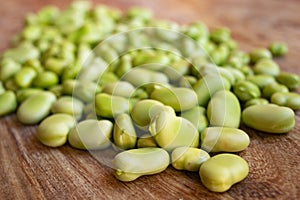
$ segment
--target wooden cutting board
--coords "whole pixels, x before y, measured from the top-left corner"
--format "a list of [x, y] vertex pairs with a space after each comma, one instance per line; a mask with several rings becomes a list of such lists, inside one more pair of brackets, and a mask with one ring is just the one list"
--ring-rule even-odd
[[[250, 168], [250, 174], [245, 180], [234, 186], [228, 191], [221, 194], [210, 192], [201, 184], [198, 173], [178, 171], [170, 167], [164, 172], [156, 175], [143, 177], [133, 182], [123, 183], [115, 179], [110, 168], [98, 162], [89, 152], [76, 150], [66, 145], [59, 148], [49, 148], [40, 144], [35, 135], [36, 126], [23, 126], [17, 121], [15, 115], [8, 116], [0, 119], [0, 199], [187, 199], [300, 199], [300, 116], [298, 111], [296, 118], [296, 127], [286, 135], [270, 135], [242, 127], [249, 135], [251, 139], [251, 145], [245, 150], [239, 154], [248, 161]], [[150, 1], [142, 0], [100, 0], [96, 3], [101, 2], [124, 10], [133, 5], [144, 6], [153, 10], [156, 16], [173, 20], [184, 23], [200, 20], [206, 23], [209, 27], [226, 26], [232, 30], [232, 35], [240, 43], [240, 48], [246, 51], [258, 46], [265, 47], [272, 41], [277, 40], [284, 41], [289, 45], [290, 53], [286, 56], [277, 60], [283, 70], [300, 74], [300, 60], [299, 56], [300, 48], [300, 1], [292, 0], [279, 1], [273, 0], [253, 0], [249, 1], [231, 0], [214, 0], [210, 1], [194, 0], [154, 0]], [[0, 51], [3, 52], [9, 45], [9, 39], [21, 29], [25, 13], [33, 12], [48, 4], [54, 4], [62, 8], [66, 6], [70, 1], [64, 0], [29, 0], [23, 1], [17, 0], [1, 1], [0, 36]]]

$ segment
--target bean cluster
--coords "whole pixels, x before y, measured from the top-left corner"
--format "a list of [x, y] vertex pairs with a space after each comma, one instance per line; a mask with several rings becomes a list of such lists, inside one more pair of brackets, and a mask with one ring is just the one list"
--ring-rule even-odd
[[[297, 74], [282, 72], [273, 57], [286, 55], [288, 48], [284, 43], [274, 42], [268, 47], [257, 48], [249, 52], [245, 52], [239, 49], [228, 28], [221, 27], [209, 30], [203, 22], [181, 25], [171, 21], [154, 18], [149, 10], [134, 7], [125, 12], [102, 5], [92, 6], [89, 1], [76, 1], [62, 11], [51, 5], [34, 14], [30, 14], [26, 17], [24, 29], [13, 39], [12, 46], [1, 55], [0, 66], [0, 117], [15, 112], [19, 121], [26, 125], [38, 124], [37, 137], [45, 146], [58, 147], [68, 143], [76, 149], [95, 150], [107, 149], [111, 145], [117, 154], [112, 162], [116, 178], [122, 181], [131, 181], [143, 175], [159, 173], [166, 169], [171, 162], [173, 167], [179, 170], [198, 171], [203, 185], [212, 191], [221, 192], [228, 190], [234, 184], [244, 179], [247, 175], [249, 170], [247, 162], [235, 153], [245, 150], [250, 142], [248, 134], [239, 128], [241, 123], [260, 131], [279, 134], [291, 131], [295, 124], [294, 111], [300, 108], [300, 95], [294, 92], [300, 85], [300, 79]], [[216, 155], [210, 158], [210, 152]]]

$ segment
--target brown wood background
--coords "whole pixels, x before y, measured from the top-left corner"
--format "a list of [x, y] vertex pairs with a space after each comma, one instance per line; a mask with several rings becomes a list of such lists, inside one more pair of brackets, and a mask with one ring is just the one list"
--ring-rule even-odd
[[[60, 148], [48, 148], [39, 143], [35, 135], [35, 127], [21, 125], [13, 115], [0, 119], [0, 199], [156, 199], [300, 199], [300, 116], [298, 111], [296, 118], [296, 127], [286, 135], [268, 135], [242, 127], [250, 135], [251, 141], [249, 148], [240, 154], [250, 164], [250, 174], [245, 180], [231, 188], [228, 192], [220, 194], [210, 192], [203, 187], [197, 173], [177, 171], [171, 167], [161, 174], [144, 177], [130, 183], [122, 183], [115, 179], [110, 168], [97, 162], [89, 152], [72, 149], [67, 145]], [[277, 60], [283, 70], [300, 74], [300, 60], [299, 56], [300, 48], [300, 1], [294, 0], [248, 0], [213, 0], [209, 1], [199, 0], [100, 0], [96, 3], [102, 2], [125, 10], [132, 5], [144, 6], [153, 10], [157, 16], [185, 23], [201, 20], [211, 27], [226, 26], [232, 30], [233, 37], [237, 40], [244, 51], [259, 46], [267, 46], [272, 40], [279, 40], [284, 41], [289, 45], [290, 51], [288, 55]], [[71, 1], [64, 0], [9, 0], [1, 1], [0, 12], [0, 51], [3, 52], [9, 45], [9, 40], [22, 26], [25, 13], [36, 11], [46, 4], [54, 4], [63, 8]]]

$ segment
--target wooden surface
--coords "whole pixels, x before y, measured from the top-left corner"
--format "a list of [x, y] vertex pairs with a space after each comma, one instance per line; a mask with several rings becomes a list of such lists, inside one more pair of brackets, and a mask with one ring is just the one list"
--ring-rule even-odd
[[[49, 148], [40, 144], [36, 138], [35, 133], [36, 127], [24, 126], [17, 122], [15, 115], [8, 116], [0, 119], [0, 199], [140, 199], [300, 199], [300, 118], [299, 111], [296, 117], [296, 127], [286, 135], [268, 135], [242, 127], [249, 134], [251, 141], [249, 148], [240, 154], [250, 164], [250, 174], [245, 180], [231, 188], [228, 192], [220, 194], [210, 192], [203, 187], [197, 173], [177, 171], [170, 167], [164, 172], [157, 175], [143, 177], [131, 183], [121, 183], [112, 176], [112, 169], [98, 162], [89, 152], [72, 149], [67, 145], [60, 148]], [[277, 60], [283, 70], [300, 73], [299, 55], [300, 49], [300, 1], [287, 0], [283, 1], [275, 0], [242, 0], [207, 1], [197, 0], [154, 0], [150, 1], [142, 0], [107, 0], [102, 2], [123, 9], [133, 5], [141, 5], [154, 10], [156, 16], [175, 20], [181, 23], [186, 23], [198, 20], [202, 20], [211, 27], [220, 26], [228, 26], [232, 31], [233, 37], [239, 42], [242, 49], [247, 50], [259, 46], [265, 46], [274, 40], [286, 41], [290, 48], [290, 53], [285, 57]], [[0, 36], [0, 52], [9, 46], [9, 40], [13, 34], [21, 29], [25, 13], [36, 11], [46, 4], [55, 4], [63, 8], [70, 2], [63, 0], [11, 0], [9, 1], [1, 1]]]

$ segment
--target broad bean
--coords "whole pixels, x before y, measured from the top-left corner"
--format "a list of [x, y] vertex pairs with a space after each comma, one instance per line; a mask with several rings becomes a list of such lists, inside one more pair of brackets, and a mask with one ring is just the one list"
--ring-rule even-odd
[[270, 103], [276, 104], [280, 106], [285, 106], [290, 108], [294, 110], [300, 109], [300, 95], [298, 93], [286, 92], [277, 92], [272, 95], [270, 101], [272, 102]]
[[15, 111], [17, 107], [17, 99], [15, 93], [12, 91], [5, 91], [4, 93], [0, 94], [0, 117], [4, 116]]
[[157, 144], [154, 138], [149, 134], [145, 134], [141, 136], [140, 136], [137, 141], [137, 148], [155, 147], [157, 147]]
[[50, 114], [50, 111], [53, 104], [56, 100], [56, 96], [53, 93], [49, 92], [43, 92], [32, 95], [25, 100], [22, 103], [19, 107], [17, 111], [17, 117], [20, 122], [24, 124], [35, 124], [39, 122], [44, 119], [44, 118]]
[[52, 105], [51, 110], [52, 113], [64, 113], [72, 115], [75, 119], [79, 120], [81, 118], [83, 110], [84, 104], [79, 100], [73, 97], [67, 96], [62, 96]]
[[214, 192], [224, 192], [231, 188], [234, 184], [241, 181], [246, 178], [249, 172], [249, 167], [246, 161], [241, 157], [237, 155], [224, 153], [214, 156], [202, 164], [200, 168], [199, 173], [202, 183], [205, 187]]
[[155, 140], [159, 146], [167, 150], [167, 151], [171, 151], [176, 148], [182, 146], [197, 147], [199, 143], [199, 134], [195, 126], [189, 121], [181, 117], [177, 117], [175, 114], [169, 111], [161, 111], [155, 118], [151, 123], [149, 129], [151, 134], [155, 139]]
[[290, 90], [294, 90], [298, 88], [300, 85], [300, 78], [297, 74], [285, 72], [281, 72], [276, 78], [276, 79], [279, 83], [284, 85], [290, 89]]
[[189, 147], [179, 147], [173, 150], [171, 155], [172, 165], [175, 169], [180, 170], [195, 171], [199, 171], [200, 166], [210, 158], [209, 154], [205, 151], [197, 148]]
[[89, 119], [83, 121], [79, 123], [73, 128], [71, 129], [69, 134], [68, 137], [68, 141], [70, 145], [76, 148], [81, 149], [95, 150], [104, 149], [110, 146], [111, 142], [110, 139], [112, 135], [113, 126], [112, 122], [108, 120], [103, 120]]
[[114, 144], [118, 147], [122, 149], [131, 149], [135, 147], [136, 146], [137, 138], [136, 132], [134, 126], [130, 117], [128, 114], [122, 113], [123, 114], [119, 114], [115, 119], [115, 121], [113, 133]]
[[197, 105], [198, 99], [197, 101], [197, 96], [193, 90], [188, 88], [171, 88], [169, 89], [165, 87], [158, 87], [151, 93], [150, 98], [161, 102], [166, 105], [171, 106], [176, 112], [183, 111], [190, 109]]
[[73, 117], [67, 114], [54, 114], [44, 119], [40, 124], [37, 129], [37, 136], [40, 142], [45, 145], [48, 146], [52, 147], [56, 147], [64, 145], [66, 143], [67, 139], [70, 129], [74, 127], [75, 125], [75, 121]]
[[96, 95], [95, 100], [95, 106], [96, 114], [102, 117], [111, 118], [112, 118], [117, 115], [123, 113], [129, 113], [131, 109], [131, 106], [129, 100], [123, 97], [108, 95], [110, 94], [100, 93]]
[[116, 155], [112, 162], [113, 166], [115, 170], [115, 177], [120, 180], [125, 182], [132, 181], [144, 175], [150, 175], [159, 173], [163, 171], [168, 167], [170, 160], [168, 152], [163, 149], [154, 147], [152, 148], [141, 148], [124, 151]]
[[207, 114], [210, 125], [215, 126], [222, 126], [235, 128], [239, 127], [240, 123], [241, 110], [239, 101], [235, 95], [229, 91], [224, 90], [220, 90], [213, 95], [208, 105], [207, 110]]
[[262, 131], [269, 133], [273, 133], [278, 134], [289, 132], [294, 126], [295, 125], [295, 121], [294, 117], [295, 115], [292, 109], [288, 108], [289, 107], [278, 106], [274, 104], [269, 104], [265, 105], [255, 105], [248, 107], [242, 111], [242, 120], [244, 124], [252, 128], [257, 130]]
[[204, 129], [201, 134], [201, 148], [207, 151], [208, 152], [237, 152], [242, 151], [247, 148], [250, 142], [249, 136], [242, 130], [236, 128], [222, 127], [209, 127], [205, 129]]
[[154, 117], [163, 109], [164, 105], [160, 102], [155, 100], [150, 99], [146, 99], [138, 102], [133, 106], [131, 113], [130, 113], [133, 120], [139, 127], [147, 127]]

